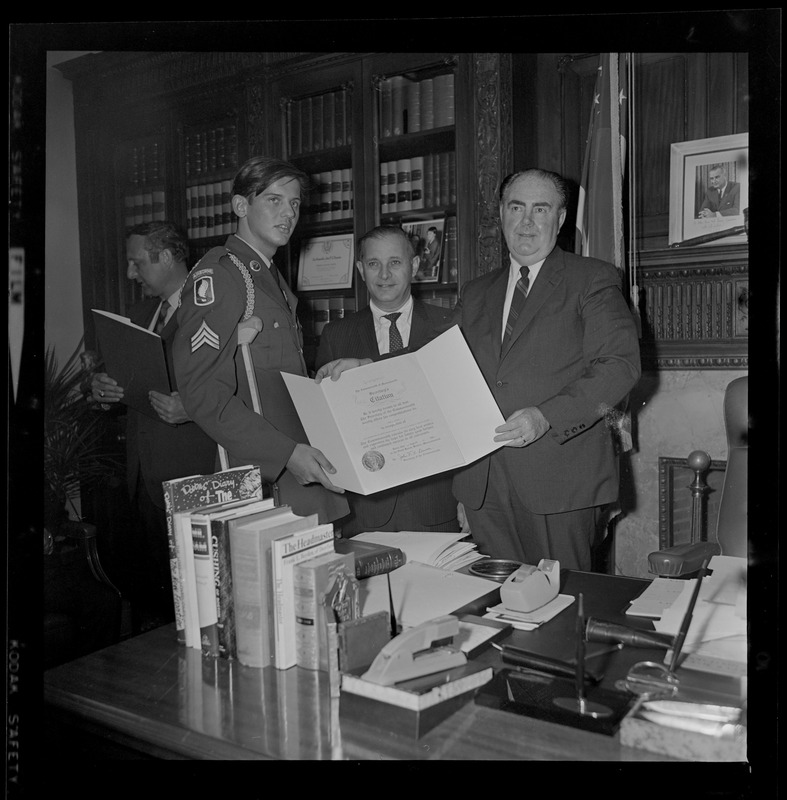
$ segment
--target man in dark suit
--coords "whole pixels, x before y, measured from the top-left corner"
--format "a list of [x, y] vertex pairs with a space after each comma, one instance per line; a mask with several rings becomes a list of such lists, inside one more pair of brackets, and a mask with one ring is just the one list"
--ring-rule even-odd
[[[336, 359], [374, 359], [401, 349], [416, 349], [446, 329], [447, 311], [411, 297], [411, 283], [420, 265], [411, 241], [400, 227], [378, 226], [359, 239], [356, 265], [370, 295], [370, 305], [356, 313], [330, 323], [323, 329], [316, 362], [317, 368]], [[409, 530], [458, 531], [457, 504], [451, 492], [451, 475], [443, 474], [366, 496], [348, 493], [352, 514], [342, 524], [342, 535], [346, 537], [368, 530], [396, 531]], [[394, 321], [387, 317], [396, 314]]]
[[620, 272], [611, 264], [565, 252], [555, 245], [566, 214], [567, 191], [564, 180], [555, 173], [532, 169], [507, 177], [500, 189], [500, 216], [511, 260], [503, 266], [465, 284], [455, 317], [507, 422], [489, 434], [504, 446], [455, 474], [452, 490], [464, 508], [472, 535], [482, 553], [536, 565], [541, 558], [560, 560], [561, 567], [590, 570], [591, 548], [606, 507], [617, 499], [619, 490], [618, 463], [611, 429], [619, 418], [615, 408], [633, 388], [641, 373], [636, 327], [621, 289]]
[[710, 185], [705, 194], [699, 213], [699, 218], [709, 218], [731, 216], [736, 216], [740, 214], [740, 185], [735, 182], [728, 181], [727, 168], [724, 164], [718, 163], [711, 166], [708, 175]]
[[[164, 497], [161, 481], [214, 471], [217, 452], [215, 443], [193, 422], [185, 411], [180, 395], [176, 388], [170, 395], [150, 391], [151, 416], [128, 407], [127, 411], [126, 436], [127, 481], [135, 518], [129, 528], [133, 541], [126, 542], [127, 576], [135, 626], [144, 625], [143, 617], [171, 621], [174, 617]], [[181, 287], [188, 276], [186, 236], [178, 227], [166, 220], [140, 224], [129, 231], [126, 241], [127, 277], [140, 284], [146, 297], [130, 309], [129, 318], [136, 324], [155, 331], [161, 336], [170, 376], [173, 382], [172, 346], [177, 326], [175, 312]], [[107, 373], [97, 373], [91, 381], [91, 396], [106, 409], [121, 402], [125, 390]]]

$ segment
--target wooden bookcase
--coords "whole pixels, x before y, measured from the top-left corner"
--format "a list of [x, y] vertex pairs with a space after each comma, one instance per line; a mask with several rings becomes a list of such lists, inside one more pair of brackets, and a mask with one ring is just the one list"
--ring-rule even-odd
[[[481, 85], [486, 92], [490, 74], [509, 75], [506, 54], [399, 53], [377, 54], [339, 53], [100, 53], [68, 61], [59, 68], [74, 84], [84, 317], [87, 347], [95, 344], [89, 308], [98, 307], [124, 314], [140, 297], [138, 287], [126, 278], [124, 233], [132, 223], [165, 217], [180, 223], [189, 234], [192, 264], [235, 229], [226, 196], [237, 168], [253, 153], [266, 153], [289, 159], [313, 177], [316, 189], [304, 202], [301, 219], [290, 243], [275, 256], [279, 267], [292, 287], [297, 289], [299, 259], [304, 243], [317, 237], [346, 234], [354, 241], [377, 224], [400, 224], [423, 231], [433, 225], [442, 233], [440, 269], [414, 284], [414, 293], [430, 303], [452, 307], [462, 284], [498, 254], [499, 244], [482, 235], [487, 226], [481, 210], [496, 207], [494, 191], [510, 167], [510, 145], [499, 148], [506, 136], [508, 93], [496, 92], [497, 102], [480, 104], [474, 99]], [[315, 354], [320, 328], [329, 319], [364, 307], [369, 299], [355, 268], [349, 288], [298, 291], [308, 361]], [[442, 174], [443, 184], [426, 182], [418, 197], [418, 166], [422, 164], [421, 180]], [[381, 183], [381, 167], [390, 168], [397, 184]], [[381, 203], [382, 186], [397, 197], [394, 203]], [[479, 140], [476, 127], [479, 120], [488, 136]], [[416, 195], [412, 194], [413, 161], [416, 175]], [[428, 103], [429, 89], [439, 104]], [[485, 178], [479, 181], [478, 163]]]

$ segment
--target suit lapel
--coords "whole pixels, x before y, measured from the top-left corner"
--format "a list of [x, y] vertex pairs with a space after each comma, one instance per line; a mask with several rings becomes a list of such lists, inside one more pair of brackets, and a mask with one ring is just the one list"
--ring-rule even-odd
[[365, 306], [358, 314], [357, 320], [359, 324], [357, 332], [360, 340], [361, 348], [361, 352], [379, 354], [379, 349], [375, 330], [373, 314], [369, 306]]

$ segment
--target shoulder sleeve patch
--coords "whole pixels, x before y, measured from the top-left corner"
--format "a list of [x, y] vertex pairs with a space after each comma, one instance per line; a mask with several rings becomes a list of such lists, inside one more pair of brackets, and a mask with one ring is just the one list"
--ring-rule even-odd
[[196, 275], [193, 283], [194, 295], [194, 302], [195, 306], [202, 307], [207, 306], [213, 303], [215, 298], [212, 275], [203, 275], [200, 277]]

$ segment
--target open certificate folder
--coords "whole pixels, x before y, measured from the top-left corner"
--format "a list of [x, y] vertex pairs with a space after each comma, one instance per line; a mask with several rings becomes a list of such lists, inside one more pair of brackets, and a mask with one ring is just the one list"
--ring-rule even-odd
[[130, 319], [107, 311], [92, 309], [99, 346], [107, 375], [117, 381], [118, 385], [124, 389], [123, 403], [159, 421], [159, 416], [150, 404], [147, 392], [151, 390], [170, 395], [171, 389], [161, 336], [134, 323]]
[[337, 381], [327, 379], [318, 384], [310, 378], [281, 373], [311, 444], [321, 450], [338, 471], [329, 477], [336, 486], [366, 495], [469, 464], [501, 447], [503, 443], [494, 441], [495, 428], [504, 423], [504, 419], [458, 327], [454, 326], [417, 351], [345, 371]]

